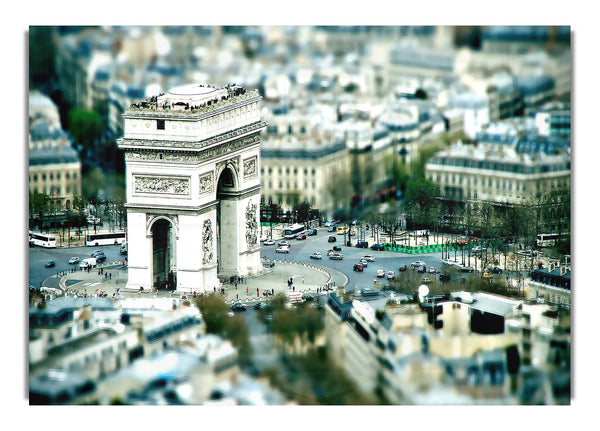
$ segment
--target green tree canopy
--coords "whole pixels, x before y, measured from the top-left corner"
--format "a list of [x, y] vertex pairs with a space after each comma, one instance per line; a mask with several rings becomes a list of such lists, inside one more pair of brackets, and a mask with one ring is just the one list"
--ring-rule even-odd
[[98, 141], [102, 135], [103, 129], [102, 121], [100, 117], [96, 112], [86, 109], [74, 109], [69, 112], [69, 125], [71, 134], [75, 140], [89, 150], [93, 147], [94, 143]]

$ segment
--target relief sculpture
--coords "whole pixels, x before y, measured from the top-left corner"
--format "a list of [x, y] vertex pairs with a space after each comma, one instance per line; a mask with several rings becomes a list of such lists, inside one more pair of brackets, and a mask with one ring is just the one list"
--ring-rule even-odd
[[213, 238], [212, 225], [211, 220], [205, 220], [203, 226], [203, 264], [209, 264], [214, 261], [213, 248]]
[[249, 201], [246, 211], [246, 239], [249, 250], [256, 247], [258, 243], [258, 226], [256, 214], [257, 206]]
[[155, 177], [134, 177], [134, 192], [141, 193], [154, 193], [178, 195], [189, 195], [189, 178]]

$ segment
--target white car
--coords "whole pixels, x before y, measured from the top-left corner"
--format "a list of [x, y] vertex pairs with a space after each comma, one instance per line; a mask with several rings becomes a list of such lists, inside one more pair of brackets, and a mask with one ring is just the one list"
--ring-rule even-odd
[[395, 278], [395, 274], [394, 271], [388, 271], [386, 275], [388, 280], [394, 279]]
[[280, 246], [274, 251], [277, 253], [289, 253], [289, 247], [284, 246]]
[[359, 263], [365, 267], [368, 267], [368, 261], [366, 259], [362, 258], [359, 261]]
[[263, 245], [274, 245], [275, 243], [272, 239], [268, 239], [263, 242]]
[[75, 264], [79, 263], [80, 259], [79, 257], [71, 257], [68, 262], [70, 264]]
[[290, 246], [290, 242], [285, 240], [278, 242], [278, 244], [279, 246], [284, 247], [288, 247]]
[[412, 269], [421, 267], [426, 265], [425, 262], [419, 260], [410, 264]]
[[320, 252], [313, 252], [310, 256], [311, 259], [318, 259], [318, 260], [322, 259], [322, 256]]
[[374, 262], [375, 260], [373, 256], [371, 255], [365, 255], [364, 257], [363, 255], [361, 259], [363, 259], [369, 262]]
[[385, 276], [385, 271], [382, 269], [378, 269], [376, 275], [377, 277], [381, 278]]

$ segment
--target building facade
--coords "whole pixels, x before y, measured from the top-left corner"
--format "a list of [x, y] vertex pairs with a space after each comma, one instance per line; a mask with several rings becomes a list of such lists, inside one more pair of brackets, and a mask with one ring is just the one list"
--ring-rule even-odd
[[127, 193], [129, 277], [127, 287], [135, 289], [167, 286], [185, 292], [214, 290], [218, 285], [218, 277], [245, 276], [261, 272], [259, 233], [260, 177], [260, 133], [267, 124], [259, 118], [259, 93], [238, 86], [218, 88], [207, 86], [188, 85], [174, 88], [168, 93], [131, 106], [124, 114], [125, 135], [117, 143], [125, 152]]

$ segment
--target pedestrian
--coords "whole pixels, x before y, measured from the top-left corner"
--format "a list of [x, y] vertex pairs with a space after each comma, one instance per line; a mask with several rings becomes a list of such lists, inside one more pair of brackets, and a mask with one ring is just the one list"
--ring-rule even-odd
[[239, 297], [237, 293], [236, 295], [236, 299], [239, 299]]
[[112, 273], [109, 273], [109, 279], [112, 279]]
[[214, 293], [216, 293], [216, 285], [214, 288]]
[[259, 290], [257, 287], [257, 298], [259, 295]]
[[249, 292], [249, 288], [247, 286], [247, 295]]
[[302, 282], [304, 285], [304, 277], [302, 277]]
[[295, 293], [295, 286], [292, 286], [292, 289]]
[[235, 288], [237, 291], [237, 280], [235, 283]]
[[272, 287], [272, 295], [274, 295], [274, 289]]

